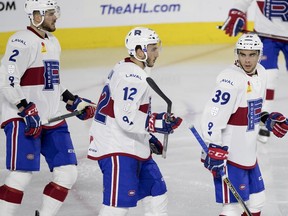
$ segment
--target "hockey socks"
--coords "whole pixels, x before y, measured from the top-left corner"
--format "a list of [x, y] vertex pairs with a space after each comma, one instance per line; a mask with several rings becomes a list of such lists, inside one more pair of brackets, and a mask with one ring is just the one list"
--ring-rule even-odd
[[10, 216], [14, 215], [22, 201], [23, 195], [24, 195], [23, 191], [18, 190], [7, 186], [8, 185], [2, 185], [0, 188], [0, 216]]
[[59, 210], [62, 205], [68, 194], [68, 189], [57, 184], [53, 182], [51, 182], [44, 188], [43, 195], [44, 193], [42, 207], [40, 211], [39, 212], [41, 216], [55, 216]]

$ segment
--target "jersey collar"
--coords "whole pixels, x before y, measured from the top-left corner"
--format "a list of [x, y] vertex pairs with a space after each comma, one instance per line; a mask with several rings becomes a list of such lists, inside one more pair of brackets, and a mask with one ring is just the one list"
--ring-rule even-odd
[[48, 36], [45, 32], [45, 37], [44, 38], [37, 32], [31, 27], [29, 26], [27, 26], [27, 30], [30, 30], [31, 31], [39, 37], [43, 39], [48, 38]]

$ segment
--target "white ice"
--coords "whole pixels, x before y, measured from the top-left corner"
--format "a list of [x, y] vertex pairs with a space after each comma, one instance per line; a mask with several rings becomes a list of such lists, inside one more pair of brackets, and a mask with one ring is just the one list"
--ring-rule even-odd
[[[173, 102], [173, 112], [177, 115], [182, 117], [185, 121], [175, 133], [169, 136], [169, 144], [166, 160], [159, 156], [154, 156], [167, 183], [169, 196], [169, 216], [192, 216], [196, 215], [213, 216], [219, 215], [221, 206], [214, 201], [214, 192], [211, 174], [205, 169], [200, 161], [200, 147], [187, 127], [194, 123], [197, 129], [199, 117], [214, 85], [216, 76], [219, 72], [234, 61], [233, 45], [201, 45], [169, 47], [163, 47], [161, 54], [151, 75], [163, 91]], [[102, 49], [63, 51], [62, 58], [61, 83], [65, 85], [69, 90], [81, 96], [97, 101], [105, 78], [115, 63], [127, 56], [125, 48], [100, 48]], [[82, 122], [76, 118], [69, 118], [68, 122], [78, 158], [78, 165], [79, 175], [78, 180], [58, 214], [60, 216], [97, 216], [102, 200], [102, 176], [97, 163], [86, 158], [88, 142], [88, 131], [91, 121]], [[267, 201], [262, 216], [288, 216], [288, 140], [287, 136], [282, 139], [272, 137], [267, 144], [258, 144], [259, 161], [266, 186]], [[19, 216], [34, 216], [34, 211], [40, 207], [43, 188], [50, 180], [51, 175], [42, 157], [40, 172], [35, 173], [32, 181], [25, 192], [23, 203], [19, 210]], [[284, 67], [283, 56], [280, 56], [280, 63], [279, 84], [276, 90], [275, 111], [279, 111], [288, 116], [288, 75]], [[0, 130], [0, 185], [2, 185], [7, 174], [5, 167], [5, 138], [3, 130]], [[153, 107], [155, 111], [166, 111], [166, 105], [164, 101], [155, 94]], [[130, 210], [129, 216], [139, 216], [144, 214], [141, 203], [137, 207]], [[63, 112], [65, 112], [63, 103]]]

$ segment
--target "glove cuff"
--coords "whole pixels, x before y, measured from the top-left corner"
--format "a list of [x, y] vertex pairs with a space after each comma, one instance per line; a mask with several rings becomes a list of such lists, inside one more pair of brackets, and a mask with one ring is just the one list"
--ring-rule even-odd
[[34, 103], [32, 102], [30, 102], [25, 108], [24, 110], [18, 113], [19, 116], [24, 117], [27, 115], [34, 116], [32, 115], [38, 114], [38, 111]]
[[23, 99], [16, 105], [19, 110], [22, 106], [23, 107], [26, 108], [28, 105], [28, 103], [26, 99]]
[[149, 116], [148, 117], [147, 121], [148, 131], [151, 132], [155, 132], [155, 127], [156, 115], [157, 114], [153, 113]]
[[75, 101], [76, 97], [78, 97], [76, 94], [75, 96], [69, 91], [67, 90], [63, 92], [62, 95], [62, 99], [66, 104], [68, 100]]
[[246, 19], [246, 13], [238, 9], [234, 8], [229, 11], [229, 15], [236, 15], [241, 17], [245, 19]]

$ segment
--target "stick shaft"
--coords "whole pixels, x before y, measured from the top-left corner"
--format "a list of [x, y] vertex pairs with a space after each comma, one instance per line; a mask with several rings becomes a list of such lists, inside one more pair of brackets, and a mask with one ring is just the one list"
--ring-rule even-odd
[[82, 113], [82, 109], [81, 111], [75, 111], [67, 114], [61, 115], [50, 119], [44, 120], [46, 119], [42, 120], [41, 121], [42, 125], [44, 125], [54, 122], [66, 119], [67, 118], [72, 117], [78, 115]]

